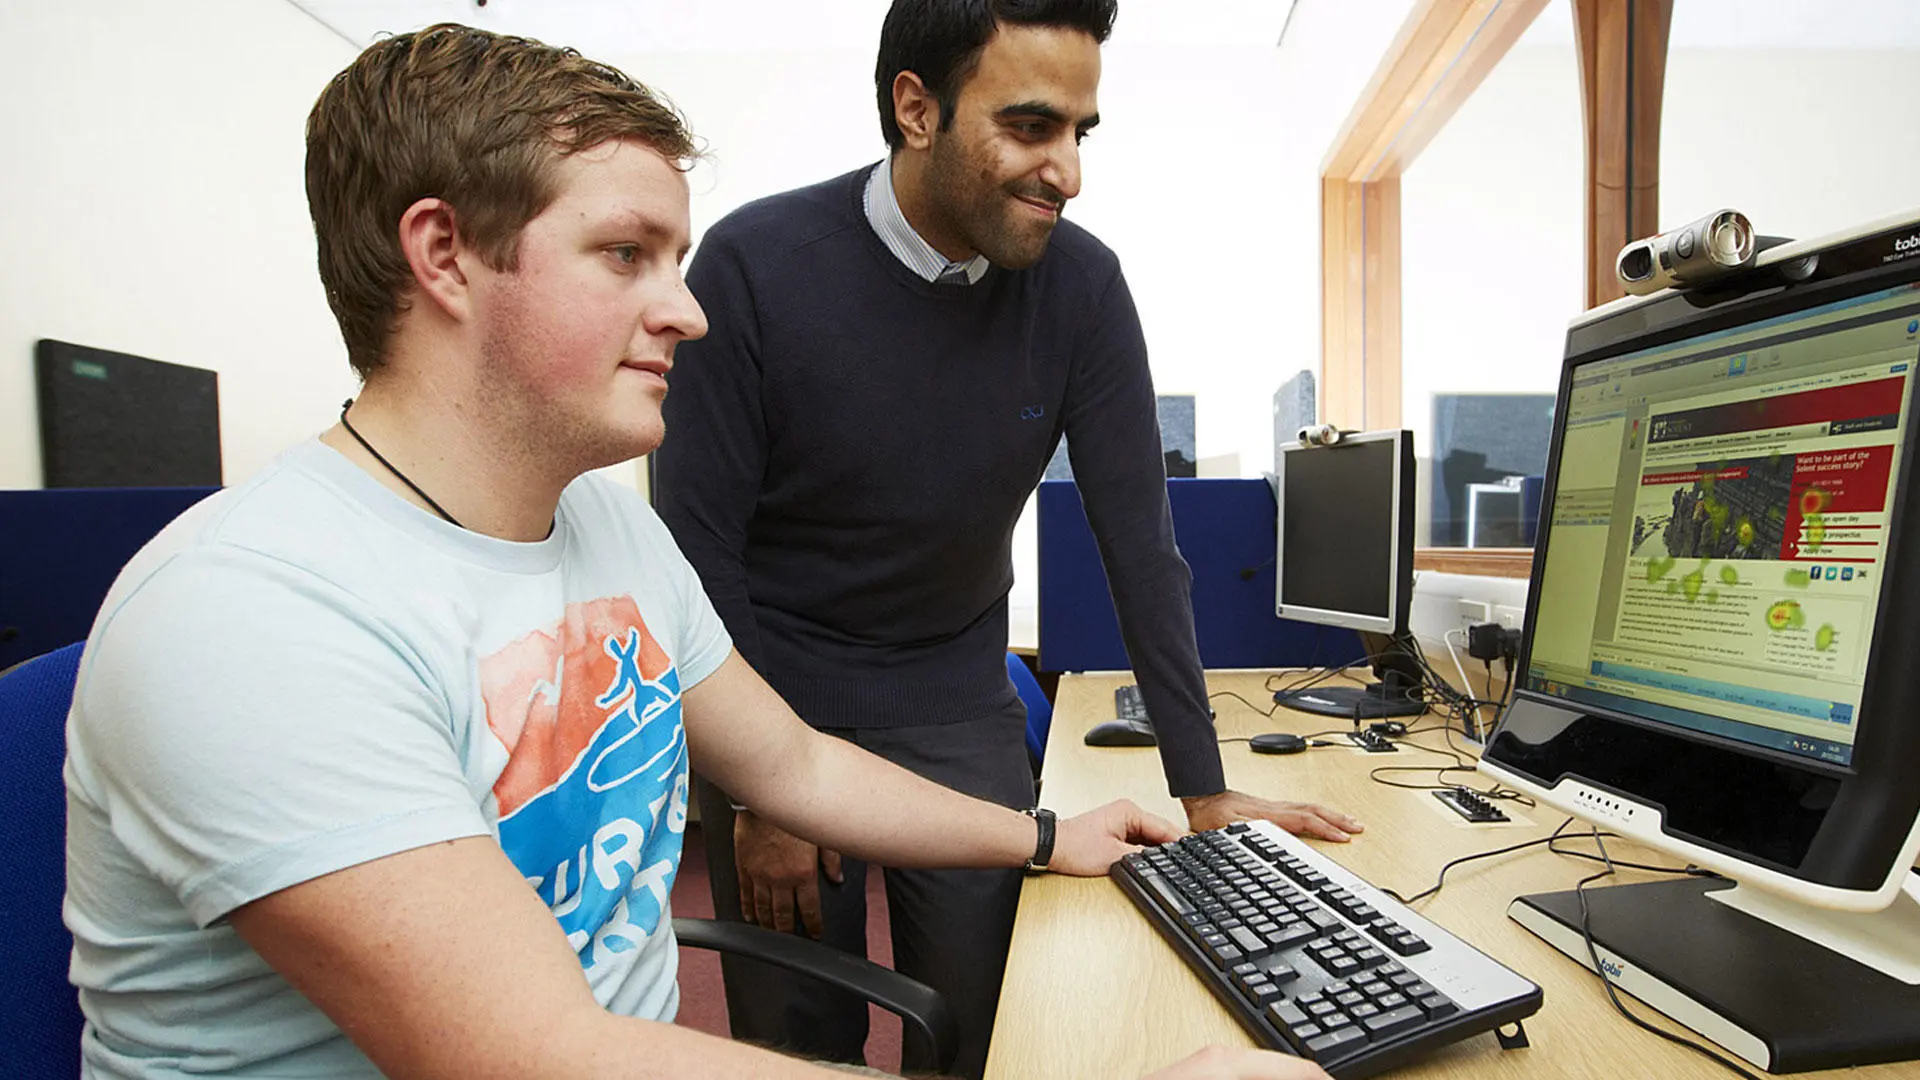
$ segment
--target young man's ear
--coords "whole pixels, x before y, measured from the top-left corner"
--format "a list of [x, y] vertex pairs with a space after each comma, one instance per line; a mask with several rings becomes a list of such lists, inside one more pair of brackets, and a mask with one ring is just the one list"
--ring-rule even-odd
[[467, 253], [459, 238], [452, 205], [439, 198], [423, 198], [412, 204], [403, 214], [398, 227], [400, 246], [412, 272], [416, 289], [431, 303], [457, 321], [467, 314], [469, 282], [460, 258]]
[[895, 120], [902, 133], [907, 148], [923, 151], [929, 148], [940, 121], [940, 104], [916, 73], [903, 71], [896, 75], [892, 87]]

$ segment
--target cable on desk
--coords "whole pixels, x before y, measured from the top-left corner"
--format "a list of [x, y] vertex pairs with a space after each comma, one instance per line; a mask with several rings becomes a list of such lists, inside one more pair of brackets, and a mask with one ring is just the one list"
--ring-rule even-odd
[[[1265, 718], [1272, 718], [1280, 706], [1276, 703], [1264, 709], [1254, 704], [1235, 691], [1219, 691], [1209, 693], [1208, 700], [1225, 697], [1236, 700], [1253, 712]], [[1235, 741], [1230, 739], [1220, 741]]]
[[1509, 846], [1457, 858], [1444, 864], [1440, 871], [1435, 885], [1410, 897], [1402, 897], [1396, 890], [1380, 887], [1381, 891], [1402, 903], [1410, 905], [1443, 889], [1445, 876], [1454, 866], [1467, 862], [1492, 857], [1546, 844], [1560, 837], [1564, 830], [1575, 821], [1569, 816], [1551, 835]]
[[[1455, 764], [1445, 767], [1397, 765], [1376, 767], [1369, 772], [1369, 779], [1386, 786], [1412, 790], [1447, 790], [1464, 787], [1487, 799], [1513, 801], [1530, 808], [1537, 805], [1534, 799], [1520, 792], [1495, 784], [1484, 791], [1469, 784], [1447, 782], [1446, 773], [1454, 771], [1472, 771], [1477, 759], [1452, 743], [1452, 727], [1444, 726], [1410, 729], [1396, 740], [1396, 744], [1451, 758]], [[1436, 773], [1435, 784], [1399, 783], [1381, 778], [1383, 773], [1430, 771]], [[1445, 750], [1410, 741], [1408, 735], [1441, 729], [1449, 745]]]
[[1667, 1041], [1691, 1050], [1716, 1062], [1746, 1080], [1761, 1080], [1756, 1075], [1701, 1043], [1658, 1027], [1628, 1010], [1618, 996], [1612, 981], [1601, 964], [1591, 930], [1590, 910], [1585, 887], [1594, 881], [1614, 875], [1616, 865], [1607, 853], [1600, 830], [1594, 828], [1592, 834], [1606, 869], [1582, 879], [1575, 885], [1581, 908], [1581, 929], [1590, 960], [1612, 1004], [1619, 1013], [1635, 1025]]

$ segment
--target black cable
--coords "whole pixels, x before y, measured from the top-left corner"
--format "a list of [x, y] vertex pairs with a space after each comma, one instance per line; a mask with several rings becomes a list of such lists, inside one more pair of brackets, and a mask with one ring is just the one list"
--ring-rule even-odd
[[1409, 905], [1436, 893], [1443, 889], [1445, 876], [1454, 866], [1467, 862], [1496, 856], [1550, 843], [1561, 835], [1575, 820], [1569, 816], [1551, 835], [1497, 849], [1457, 858], [1443, 865], [1440, 871], [1435, 885], [1410, 897], [1403, 897], [1392, 889], [1380, 887], [1380, 891], [1400, 902]]
[[1667, 1041], [1693, 1051], [1714, 1061], [1745, 1080], [1762, 1080], [1726, 1057], [1700, 1043], [1656, 1026], [1628, 1010], [1618, 996], [1612, 982], [1600, 960], [1592, 934], [1590, 909], [1585, 887], [1594, 881], [1614, 875], [1615, 865], [1606, 850], [1597, 827], [1592, 834], [1607, 869], [1581, 879], [1575, 887], [1580, 902], [1582, 935], [1594, 970], [1600, 979], [1609, 999], [1617, 1011], [1635, 1025]]
[[1266, 718], [1272, 718], [1279, 708], [1278, 703], [1263, 709], [1234, 691], [1219, 691], [1208, 694], [1208, 700], [1210, 701], [1216, 698], [1226, 697], [1234, 699], [1244, 705], [1250, 710]]
[[[1487, 799], [1513, 801], [1530, 808], [1538, 805], [1531, 797], [1496, 784], [1484, 791], [1465, 783], [1448, 783], [1444, 774], [1453, 771], [1472, 771], [1477, 759], [1452, 744], [1452, 727], [1444, 726], [1440, 728], [1412, 729], [1397, 739], [1394, 743], [1453, 759], [1455, 765], [1444, 767], [1420, 766], [1379, 766], [1369, 771], [1369, 779], [1386, 786], [1410, 790], [1449, 790], [1463, 788]], [[1437, 783], [1431, 785], [1400, 783], [1382, 779], [1381, 773], [1435, 771]], [[1411, 741], [1406, 736], [1422, 731], [1442, 730], [1448, 742], [1448, 749], [1443, 750]]]
[[341, 424], [360, 445], [393, 475], [423, 500], [446, 521], [458, 527], [465, 528], [437, 502], [369, 443], [353, 425], [348, 418], [348, 412], [355, 401], [350, 398], [343, 402], [340, 417]]

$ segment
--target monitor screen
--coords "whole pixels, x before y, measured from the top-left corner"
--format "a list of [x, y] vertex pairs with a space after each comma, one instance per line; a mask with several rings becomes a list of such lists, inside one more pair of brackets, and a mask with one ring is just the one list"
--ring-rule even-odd
[[1277, 610], [1281, 617], [1382, 633], [1403, 632], [1411, 590], [1412, 440], [1405, 431], [1386, 431], [1348, 436], [1330, 447], [1285, 446], [1277, 456], [1278, 499]]
[[1653, 722], [1843, 766], [1850, 765], [1888, 550], [1888, 530], [1920, 337], [1920, 295], [1910, 283], [1574, 366], [1525, 685], [1531, 689]]
[[1558, 807], [1799, 902], [1860, 911], [1884, 907], [1920, 851], [1920, 790], [1912, 783], [1912, 762], [1920, 759], [1920, 683], [1910, 677], [1911, 656], [1920, 655], [1920, 622], [1904, 616], [1920, 601], [1920, 532], [1913, 529], [1913, 379], [1920, 339], [1920, 221], [1898, 220], [1768, 253], [1754, 272], [1723, 285], [1618, 302], [1580, 316], [1569, 329], [1515, 693], [1481, 759], [1481, 769]]

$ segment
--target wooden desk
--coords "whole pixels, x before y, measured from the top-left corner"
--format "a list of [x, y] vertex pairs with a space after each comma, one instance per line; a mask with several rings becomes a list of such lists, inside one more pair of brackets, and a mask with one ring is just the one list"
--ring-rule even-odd
[[[1116, 1080], [1141, 1076], [1213, 1043], [1247, 1047], [1252, 1041], [1110, 880], [1039, 876], [1024, 885], [986, 1074], [989, 1080]], [[1596, 977], [1506, 918], [1506, 904], [1517, 894], [1569, 889], [1598, 865], [1548, 853], [1542, 847], [1456, 866], [1442, 891], [1415, 908], [1543, 987], [1545, 1005], [1525, 1024], [1532, 1048], [1502, 1053], [1490, 1033], [1465, 1040], [1391, 1076], [1410, 1078], [1719, 1078], [1731, 1076], [1718, 1065], [1635, 1028], [1613, 1011]], [[1429, 887], [1447, 859], [1548, 835], [1565, 817], [1549, 810], [1500, 804], [1528, 824], [1469, 826], [1426, 792], [1394, 789], [1369, 781], [1367, 771], [1378, 764], [1445, 763], [1440, 757], [1410, 750], [1383, 756], [1340, 748], [1277, 756], [1254, 755], [1243, 742], [1221, 745], [1228, 783], [1239, 790], [1336, 806], [1360, 817], [1368, 830], [1349, 845], [1317, 845], [1365, 879], [1408, 895]], [[1042, 802], [1066, 816], [1123, 796], [1178, 823], [1185, 821], [1179, 804], [1168, 795], [1155, 749], [1089, 748], [1080, 741], [1085, 728], [1112, 715], [1112, 692], [1127, 675], [1092, 675], [1061, 678], [1043, 775]], [[1339, 726], [1337, 721], [1283, 710], [1268, 720], [1229, 698], [1214, 699], [1222, 737], [1280, 730], [1306, 734]], [[1261, 674], [1209, 674], [1211, 692], [1233, 691], [1268, 708]], [[1665, 866], [1671, 859], [1621, 841], [1608, 842], [1613, 857]], [[1851, 1071], [1848, 1076], [1920, 1078], [1920, 1062]], [[1622, 870], [1618, 882], [1651, 879], [1654, 875]], [[1654, 1012], [1626, 998], [1635, 1011], [1672, 1027]], [[1413, 740], [1443, 746], [1437, 731]]]

